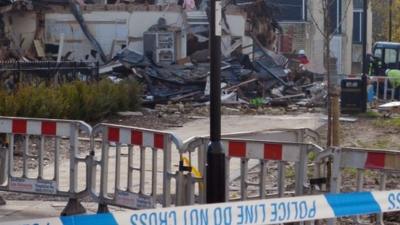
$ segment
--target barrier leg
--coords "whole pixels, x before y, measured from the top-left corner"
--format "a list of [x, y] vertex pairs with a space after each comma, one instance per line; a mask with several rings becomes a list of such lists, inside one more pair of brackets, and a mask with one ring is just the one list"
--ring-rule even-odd
[[190, 205], [194, 204], [194, 181], [191, 176], [190, 174], [185, 174], [181, 171], [176, 172], [176, 205], [179, 206]]
[[61, 213], [61, 216], [67, 216], [79, 214], [83, 214], [86, 213], [86, 210], [82, 205], [78, 199], [74, 198], [70, 198], [67, 204], [67, 205]]
[[[340, 153], [336, 148], [333, 155], [332, 172], [333, 173], [332, 175], [330, 183], [330, 192], [333, 193], [339, 193], [340, 191], [341, 178], [340, 165], [341, 154]], [[329, 219], [328, 221], [328, 225], [332, 225], [336, 224], [336, 219]]]
[[[9, 161], [8, 150], [7, 146], [5, 143], [8, 137], [4, 137], [5, 140], [3, 140], [4, 143], [0, 143], [2, 145], [0, 148], [0, 184], [3, 184], [7, 179], [7, 175], [8, 171], [10, 171], [8, 167], [8, 159]], [[0, 195], [0, 205], [5, 205], [6, 203], [6, 202]]]
[[[383, 172], [380, 177], [380, 191], [384, 191], [386, 187], [386, 182], [387, 174], [384, 172]], [[377, 219], [376, 224], [383, 225], [384, 223], [383, 213], [379, 213], [378, 215], [377, 213]]]
[[[74, 123], [70, 133], [70, 182], [69, 187], [71, 192], [76, 193], [78, 186], [78, 164], [76, 159], [78, 152], [78, 147], [79, 125]], [[60, 216], [66, 216], [86, 213], [86, 209], [82, 206], [80, 202], [75, 195], [68, 200], [67, 205], [62, 212]], [[39, 176], [41, 179], [43, 172], [43, 168], [39, 165]], [[45, 139], [41, 138], [41, 147], [40, 151], [42, 151], [44, 147], [44, 140]], [[29, 136], [27, 136], [26, 141], [27, 147], [26, 145], [25, 152], [28, 148], [28, 141]], [[43, 157], [41, 152], [39, 152], [40, 156], [39, 157], [39, 162], [42, 161], [41, 157]], [[86, 175], [89, 176], [89, 174]]]
[[98, 214], [101, 213], [109, 213], [109, 210], [107, 204], [101, 203], [99, 203], [97, 212]]
[[295, 163], [295, 192], [296, 196], [299, 196], [303, 194], [304, 192], [305, 181], [307, 176], [307, 152], [304, 146], [301, 146], [302, 150], [300, 154], [300, 161]]
[[226, 183], [225, 188], [225, 199], [228, 203], [229, 200], [230, 194], [230, 159], [227, 157], [225, 157], [225, 185]]
[[241, 191], [241, 200], [247, 200], [248, 195], [247, 190], [248, 171], [248, 159], [241, 159], [241, 182], [240, 187]]
[[265, 185], [266, 187], [266, 181], [265, 177], [267, 173], [267, 169], [266, 164], [264, 160], [260, 160], [260, 199], [262, 199], [266, 198], [266, 190]]
[[[357, 169], [357, 177], [356, 175], [357, 183], [357, 192], [361, 192], [363, 191], [364, 181], [364, 170], [362, 169]], [[354, 223], [361, 223], [360, 220], [360, 216], [354, 216], [353, 219]]]
[[185, 205], [185, 198], [186, 196], [184, 192], [185, 188], [184, 179], [184, 175], [182, 171], [178, 171], [177, 173], [176, 171], [176, 206], [181, 206]]
[[278, 161], [278, 195], [279, 197], [283, 197], [285, 193], [285, 173], [286, 169], [284, 164], [285, 163], [280, 161], [279, 163]]

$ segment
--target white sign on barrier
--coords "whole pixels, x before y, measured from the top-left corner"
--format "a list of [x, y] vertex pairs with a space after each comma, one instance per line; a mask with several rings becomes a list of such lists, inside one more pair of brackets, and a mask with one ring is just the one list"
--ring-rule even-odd
[[116, 203], [122, 205], [132, 208], [139, 208], [137, 209], [146, 208], [153, 208], [155, 204], [154, 203], [153, 198], [150, 196], [142, 195], [135, 193], [121, 191], [117, 191], [116, 196]]
[[10, 185], [9, 184], [9, 189], [13, 191], [26, 192], [33, 193], [54, 194], [58, 193], [57, 192], [57, 185], [55, 181], [44, 180], [40, 180], [23, 178], [15, 178], [13, 177], [9, 179]]

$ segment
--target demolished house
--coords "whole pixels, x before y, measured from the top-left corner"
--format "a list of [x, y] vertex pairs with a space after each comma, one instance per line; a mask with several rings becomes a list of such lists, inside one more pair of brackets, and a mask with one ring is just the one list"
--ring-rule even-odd
[[[51, 61], [56, 62], [75, 62], [92, 64], [97, 61], [97, 76], [107, 77], [116, 82], [121, 82], [125, 79], [133, 79], [142, 83], [145, 88], [144, 100], [153, 103], [163, 103], [171, 101], [193, 101], [208, 102], [209, 63], [207, 1], [187, 1], [172, 3], [125, 1], [46, 0], [0, 1], [0, 9], [3, 13], [0, 19], [0, 30], [4, 35], [1, 41], [0, 60], [11, 62]], [[222, 45], [221, 51], [223, 56], [222, 71], [223, 102], [236, 103], [246, 103], [261, 97], [263, 104], [298, 102], [302, 104], [314, 104], [312, 95], [321, 93], [324, 86], [314, 83], [316, 75], [299, 67], [301, 63], [271, 51], [276, 43], [276, 39], [281, 29], [274, 18], [275, 9], [265, 1], [243, 1], [234, 3], [227, 3], [223, 8], [221, 24], [223, 28]], [[85, 67], [85, 71], [95, 72]]]

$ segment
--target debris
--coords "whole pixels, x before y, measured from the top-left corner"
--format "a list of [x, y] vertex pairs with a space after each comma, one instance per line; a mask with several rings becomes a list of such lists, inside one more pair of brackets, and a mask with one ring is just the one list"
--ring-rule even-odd
[[[135, 80], [143, 85], [142, 103], [147, 106], [152, 107], [159, 104], [180, 103], [189, 103], [193, 106], [203, 106], [208, 104], [210, 96], [209, 87], [210, 66], [207, 13], [198, 11], [182, 11], [184, 20], [174, 24], [168, 19], [161, 16], [156, 23], [141, 31], [142, 35], [129, 31], [127, 39], [119, 37], [111, 38], [106, 47], [103, 39], [96, 40], [95, 35], [99, 31], [91, 27], [92, 22], [82, 13], [91, 9], [110, 10], [108, 6], [114, 3], [105, 4], [103, 9], [101, 4], [92, 5], [93, 1], [59, 0], [40, 0], [36, 1], [23, 0], [19, 1], [3, 1], [5, 7], [19, 5], [17, 9], [39, 9], [43, 7], [51, 9], [50, 4], [61, 5], [65, 10], [69, 6], [72, 14], [78, 23], [81, 34], [89, 40], [87, 58], [103, 61], [101, 66], [97, 66], [95, 71], [84, 68], [77, 68], [69, 66], [65, 69], [64, 62], [77, 57], [73, 49], [67, 49], [73, 41], [67, 30], [61, 29], [57, 37], [49, 43], [44, 43], [40, 33], [44, 32], [43, 21], [37, 21], [38, 28], [29, 51], [24, 50], [21, 46], [24, 41], [22, 36], [12, 32], [7, 38], [13, 43], [13, 48], [0, 49], [0, 58], [11, 59], [19, 61], [36, 62], [38, 58], [45, 60], [51, 59], [59, 61], [44, 73], [40, 70], [41, 76], [50, 77], [56, 75], [61, 77], [55, 81], [72, 81], [78, 79], [85, 80], [94, 75], [111, 80], [116, 83], [128, 80]], [[223, 29], [222, 46], [221, 80], [223, 84], [221, 88], [221, 103], [229, 107], [248, 105], [254, 113], [261, 113], [266, 106], [283, 106], [292, 111], [303, 107], [324, 106], [326, 97], [326, 86], [320, 76], [299, 66], [298, 56], [283, 55], [273, 51], [277, 33], [281, 28], [274, 18], [274, 8], [263, 0], [244, 4], [238, 4], [233, 7], [247, 16], [241, 39], [236, 35], [238, 27], [228, 23], [224, 10], [220, 23]], [[6, 71], [3, 81], [11, 91], [19, 77], [10, 77], [15, 68], [8, 70], [0, 65], [2, 71]], [[133, 5], [132, 1], [115, 1], [115, 6], [129, 6]], [[162, 113], [182, 113], [182, 110], [170, 109]], [[191, 1], [186, 9], [195, 7]], [[260, 99], [257, 104], [250, 103], [255, 99]], [[142, 42], [143, 48], [138, 48], [138, 42]], [[29, 71], [34, 71], [36, 66], [32, 66]], [[3, 20], [0, 15], [0, 28]], [[181, 22], [187, 30], [181, 28]], [[201, 4], [194, 8], [202, 8]], [[114, 28], [119, 32], [121, 28]], [[122, 20], [116, 23], [123, 24]], [[62, 50], [71, 50], [66, 53]]]
[[118, 112], [117, 114], [121, 116], [127, 117], [136, 116], [143, 116], [143, 113], [141, 112], [135, 112], [128, 111], [124, 112]]
[[[341, 117], [340, 116], [339, 121], [344, 122], [357, 122], [358, 120], [357, 118], [351, 117]], [[323, 117], [323, 120], [327, 120], [327, 117]]]
[[385, 118], [386, 117], [390, 117], [392, 114], [399, 113], [400, 113], [400, 101], [396, 101], [388, 103], [380, 105], [379, 104], [378, 111], [384, 113]]
[[179, 65], [184, 65], [188, 63], [191, 63], [191, 61], [190, 57], [184, 57], [186, 58], [178, 59], [176, 63]]
[[258, 79], [254, 78], [252, 78], [252, 79], [242, 82], [236, 85], [234, 85], [230, 87], [226, 87], [225, 90], [226, 91], [232, 91], [237, 89], [240, 88], [240, 87], [248, 84], [251, 83], [258, 81]]
[[107, 62], [107, 58], [101, 46], [91, 33], [89, 29], [86, 24], [84, 19], [82, 13], [79, 3], [75, 3], [74, 1], [68, 1], [70, 2], [70, 6], [71, 12], [72, 13], [79, 24], [84, 34], [91, 43], [95, 49], [99, 52], [101, 60], [104, 62]]
[[396, 102], [392, 102], [380, 105], [379, 108], [380, 109], [384, 110], [387, 109], [400, 108], [400, 101], [394, 101]]
[[34, 40], [34, 44], [36, 52], [38, 57], [44, 58], [46, 56], [45, 53], [45, 52], [42, 42], [41, 42], [38, 40]]

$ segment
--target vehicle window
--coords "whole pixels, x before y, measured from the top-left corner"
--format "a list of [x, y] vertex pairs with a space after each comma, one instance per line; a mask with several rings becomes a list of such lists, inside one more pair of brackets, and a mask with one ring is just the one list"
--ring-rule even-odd
[[376, 57], [380, 59], [381, 59], [382, 55], [382, 49], [380, 48], [376, 48], [378, 49], [375, 49], [374, 53], [374, 57]]
[[385, 49], [385, 55], [384, 62], [387, 64], [392, 63], [396, 63], [397, 61], [397, 51], [394, 49]]

